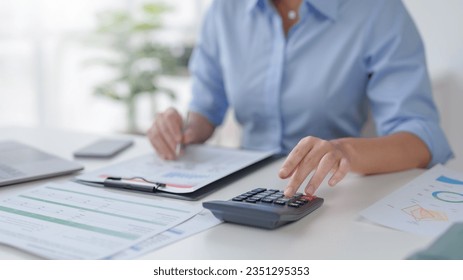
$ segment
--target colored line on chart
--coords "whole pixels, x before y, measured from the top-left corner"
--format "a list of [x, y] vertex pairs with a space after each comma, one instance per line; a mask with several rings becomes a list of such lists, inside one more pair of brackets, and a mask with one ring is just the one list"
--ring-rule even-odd
[[433, 197], [441, 201], [447, 202], [450, 203], [463, 203], [463, 194], [461, 193], [446, 191], [436, 191], [432, 193], [432, 195]]
[[436, 181], [437, 181], [445, 183], [459, 185], [463, 185], [463, 181], [455, 179], [445, 176], [441, 176], [436, 179]]

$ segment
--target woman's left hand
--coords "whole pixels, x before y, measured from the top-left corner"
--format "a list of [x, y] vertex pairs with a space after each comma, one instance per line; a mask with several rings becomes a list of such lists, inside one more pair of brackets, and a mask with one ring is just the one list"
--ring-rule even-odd
[[347, 153], [340, 143], [337, 143], [336, 140], [329, 141], [314, 137], [309, 136], [302, 139], [295, 147], [288, 156], [279, 172], [280, 178], [284, 179], [291, 178], [285, 190], [285, 196], [289, 197], [293, 196], [310, 173], [314, 171], [313, 175], [305, 188], [305, 195], [313, 195], [327, 175], [331, 172], [333, 173], [327, 184], [333, 186], [343, 179], [350, 170], [350, 160]]

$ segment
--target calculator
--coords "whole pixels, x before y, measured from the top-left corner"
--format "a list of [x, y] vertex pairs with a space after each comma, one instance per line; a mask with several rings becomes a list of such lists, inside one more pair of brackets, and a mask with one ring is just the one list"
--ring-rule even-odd
[[204, 202], [203, 207], [210, 210], [217, 218], [227, 222], [242, 224], [250, 226], [272, 229], [276, 228], [288, 223], [296, 221], [312, 212], [321, 206], [324, 201], [322, 198], [314, 196], [308, 196], [298, 193], [290, 198], [285, 197], [283, 191], [274, 189], [257, 188], [234, 197], [227, 201], [220, 200]]

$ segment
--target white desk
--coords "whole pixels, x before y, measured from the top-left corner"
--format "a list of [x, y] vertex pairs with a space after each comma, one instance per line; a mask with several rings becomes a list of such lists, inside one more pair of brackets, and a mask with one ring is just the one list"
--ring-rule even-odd
[[[363, 177], [351, 174], [336, 187], [330, 188], [327, 184], [323, 184], [316, 194], [325, 199], [324, 205], [315, 212], [295, 223], [273, 230], [267, 230], [225, 223], [216, 227], [143, 256], [142, 259], [403, 259], [415, 251], [426, 247], [433, 239], [403, 232], [359, 221], [358, 212], [395, 190], [422, 173], [423, 169], [398, 173]], [[92, 135], [46, 129], [7, 127], [0, 127], [0, 140], [14, 139], [52, 153], [71, 159], [73, 151], [97, 139], [100, 135]], [[286, 182], [276, 177], [282, 161], [278, 161], [264, 167], [256, 172], [236, 181], [207, 196], [203, 200], [227, 199], [255, 187], [284, 188]], [[108, 164], [152, 152], [149, 142], [144, 137], [137, 137], [133, 147], [111, 160], [79, 160], [88, 171]], [[48, 181], [60, 182], [68, 180], [76, 175], [71, 175], [0, 188], [0, 197], [8, 196], [40, 185]], [[4, 245], [0, 245], [0, 259], [35, 259], [38, 257]], [[123, 192], [128, 195], [149, 197], [149, 195]], [[201, 200], [189, 203], [200, 204]]]

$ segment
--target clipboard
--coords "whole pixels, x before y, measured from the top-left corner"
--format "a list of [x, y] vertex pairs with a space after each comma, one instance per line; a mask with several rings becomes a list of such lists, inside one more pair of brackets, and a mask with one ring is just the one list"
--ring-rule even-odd
[[165, 161], [159, 158], [153, 153], [135, 158], [99, 169], [95, 171], [83, 174], [75, 178], [76, 182], [87, 185], [114, 188], [126, 191], [139, 192], [172, 198], [187, 200], [197, 200], [244, 176], [282, 156], [275, 156], [273, 152], [250, 151], [206, 145], [189, 145], [181, 159], [177, 161]]

